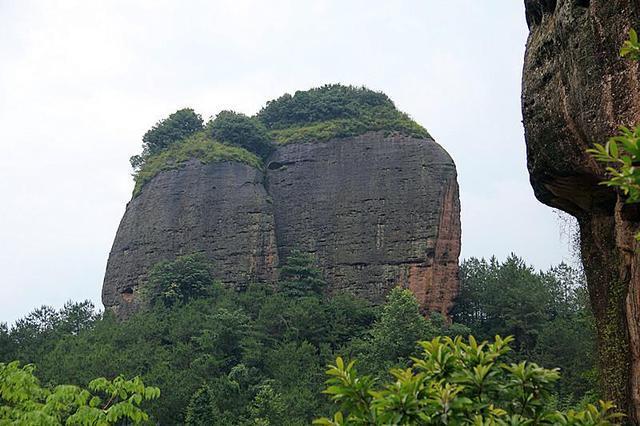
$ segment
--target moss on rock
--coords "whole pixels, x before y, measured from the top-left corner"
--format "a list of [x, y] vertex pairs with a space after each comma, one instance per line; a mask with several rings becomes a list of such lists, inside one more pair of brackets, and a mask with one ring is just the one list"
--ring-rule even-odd
[[135, 184], [133, 197], [137, 196], [144, 185], [160, 172], [181, 167], [190, 159], [196, 159], [203, 163], [233, 161], [247, 164], [257, 168], [262, 168], [262, 162], [259, 157], [240, 147], [227, 145], [213, 140], [205, 134], [201, 132], [172, 145], [168, 148], [154, 155], [149, 156], [139, 170], [134, 174]]

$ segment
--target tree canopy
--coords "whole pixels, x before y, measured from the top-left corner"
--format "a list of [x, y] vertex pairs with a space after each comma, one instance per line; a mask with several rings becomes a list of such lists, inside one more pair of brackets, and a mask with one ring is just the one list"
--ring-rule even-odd
[[212, 137], [212, 138], [218, 141], [241, 147], [251, 152], [264, 159], [272, 153], [275, 147], [263, 124], [254, 118], [232, 111], [222, 111], [206, 126]]

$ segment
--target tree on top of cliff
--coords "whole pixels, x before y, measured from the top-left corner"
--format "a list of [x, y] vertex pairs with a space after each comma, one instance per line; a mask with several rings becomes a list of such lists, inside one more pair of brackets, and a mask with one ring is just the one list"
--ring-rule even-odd
[[207, 124], [207, 128], [214, 140], [243, 148], [254, 153], [260, 157], [265, 158], [274, 151], [274, 146], [263, 124], [254, 118], [246, 116], [245, 114], [225, 110], [218, 113], [215, 119], [211, 121]]
[[300, 142], [310, 142], [357, 136], [372, 131], [383, 131], [385, 135], [398, 134], [419, 138], [430, 138], [429, 133], [406, 114], [398, 110], [387, 95], [366, 88], [333, 84], [285, 95], [271, 101], [254, 116], [250, 117], [243, 114], [227, 110], [222, 111], [204, 127], [202, 117], [190, 108], [181, 109], [155, 124], [143, 137], [143, 149], [141, 154], [130, 157], [136, 183], [133, 194], [135, 198], [144, 185], [160, 172], [177, 168], [194, 158], [204, 163], [223, 161], [237, 161], [260, 168], [263, 161], [275, 150], [275, 143], [282, 144]]
[[168, 118], [161, 120], [143, 135], [143, 150], [142, 154], [131, 157], [130, 161], [134, 169], [138, 169], [144, 162], [146, 158], [161, 151], [169, 146], [190, 136], [203, 129], [203, 122], [202, 117], [190, 108], [185, 108], [172, 113]]
[[382, 92], [378, 92], [362, 87], [346, 86], [338, 84], [330, 84], [304, 91], [296, 91], [293, 96], [287, 93], [276, 99], [268, 102], [256, 116], [270, 129], [275, 129], [297, 125], [342, 118], [356, 118], [361, 115], [363, 109], [382, 108], [395, 110], [395, 106], [389, 97]]
[[387, 95], [362, 87], [347, 86], [338, 84], [330, 84], [304, 91], [297, 91], [294, 95], [286, 94], [267, 103], [256, 116], [270, 131], [271, 137], [279, 143], [285, 143], [355, 136], [370, 131], [382, 131], [396, 132], [416, 137], [429, 137], [429, 133], [406, 114], [396, 109], [395, 105]]

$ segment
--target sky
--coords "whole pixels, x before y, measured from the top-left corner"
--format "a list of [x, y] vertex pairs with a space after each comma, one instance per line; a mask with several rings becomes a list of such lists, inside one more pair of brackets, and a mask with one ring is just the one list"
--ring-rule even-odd
[[54, 1], [0, 0], [0, 322], [11, 322], [43, 304], [60, 307], [65, 301], [91, 299], [99, 308], [101, 286], [109, 250], [133, 187], [129, 157], [140, 152], [141, 136], [150, 126], [179, 108], [191, 107], [207, 118], [226, 108], [252, 115], [272, 98], [328, 83], [363, 85], [389, 94], [399, 108], [421, 123], [453, 157], [458, 169], [462, 209], [462, 258], [496, 256], [502, 260], [513, 251], [538, 269], [574, 259], [564, 227], [553, 210], [537, 202], [529, 185], [520, 107], [520, 78], [527, 31], [522, 0], [433, 0], [393, 1], [379, 0], [159, 1]]

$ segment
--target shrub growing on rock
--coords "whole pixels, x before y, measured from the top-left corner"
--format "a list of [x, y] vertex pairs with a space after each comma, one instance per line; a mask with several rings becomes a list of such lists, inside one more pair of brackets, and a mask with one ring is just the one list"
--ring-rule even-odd
[[181, 141], [203, 129], [203, 122], [202, 117], [190, 108], [185, 108], [172, 113], [169, 117], [158, 122], [148, 131], [143, 135], [143, 149], [142, 154], [131, 157], [130, 161], [134, 169], [137, 170], [142, 166], [147, 158], [167, 148], [171, 145]]
[[268, 157], [274, 150], [274, 146], [264, 126], [258, 120], [249, 117], [243, 114], [232, 111], [221, 111], [207, 126], [213, 139], [225, 143], [241, 147], [257, 155], [262, 158]]
[[406, 114], [396, 109], [395, 105], [384, 93], [371, 90], [364, 87], [345, 86], [338, 84], [332, 84], [304, 91], [297, 91], [294, 95], [286, 94], [267, 103], [256, 116], [266, 127], [275, 141], [282, 144], [286, 143], [339, 138], [359, 135], [371, 131], [380, 131], [393, 132], [416, 137], [429, 137], [429, 133]]

